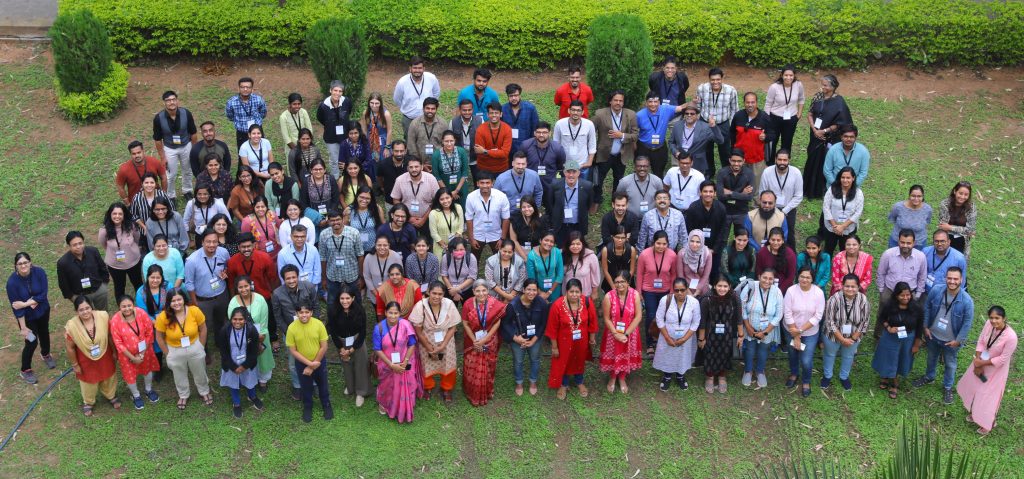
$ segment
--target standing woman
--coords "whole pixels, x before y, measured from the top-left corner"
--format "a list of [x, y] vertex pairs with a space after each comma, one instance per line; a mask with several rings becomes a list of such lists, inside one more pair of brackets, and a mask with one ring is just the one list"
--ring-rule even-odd
[[207, 331], [206, 318], [198, 307], [188, 305], [187, 295], [181, 288], [169, 291], [165, 309], [158, 316], [155, 322], [156, 334], [160, 349], [167, 352], [167, 366], [172, 372], [179, 399], [177, 403], [178, 410], [184, 410], [191, 394], [188, 375], [191, 373], [199, 394], [205, 405], [212, 405], [213, 398], [210, 390], [205, 361], [205, 346], [207, 339]]
[[[281, 248], [292, 246], [291, 231], [294, 226], [300, 224], [306, 227], [307, 231], [315, 231], [316, 227], [310, 219], [303, 215], [304, 208], [298, 199], [289, 199], [285, 207], [285, 214], [278, 228], [277, 239]], [[313, 234], [307, 234], [306, 239], [306, 245], [313, 248], [317, 237]]]
[[105, 246], [104, 262], [108, 266], [114, 285], [114, 294], [116, 298], [126, 294], [126, 287], [127, 279], [131, 281], [134, 290], [143, 284], [141, 270], [142, 256], [139, 245], [140, 239], [140, 234], [134, 223], [130, 222], [130, 214], [127, 206], [120, 202], [116, 202], [110, 205], [104, 216], [103, 226], [98, 233], [98, 244]]
[[506, 310], [506, 315], [502, 323], [502, 335], [505, 341], [509, 343], [513, 353], [513, 370], [516, 384], [515, 394], [520, 397], [523, 393], [523, 364], [524, 356], [528, 355], [531, 364], [529, 378], [530, 382], [529, 393], [536, 396], [540, 362], [541, 339], [544, 335], [548, 314], [548, 302], [539, 297], [539, 288], [537, 282], [531, 279], [526, 279], [523, 284], [523, 293], [512, 300]]
[[473, 284], [473, 300], [464, 303], [462, 309], [462, 324], [464, 329], [463, 392], [473, 406], [484, 406], [494, 395], [494, 385], [500, 339], [498, 333], [501, 321], [505, 314], [506, 305], [489, 294], [486, 280], [476, 280]]
[[336, 179], [327, 173], [326, 167], [322, 161], [314, 161], [310, 170], [311, 174], [306, 179], [300, 189], [299, 201], [304, 205], [304, 215], [316, 225], [317, 238], [319, 233], [327, 224], [327, 211], [337, 207], [339, 199], [339, 193]]
[[275, 263], [280, 247], [278, 240], [278, 229], [281, 223], [275, 212], [270, 209], [266, 196], [258, 195], [253, 201], [253, 213], [242, 220], [240, 232], [252, 234], [255, 240], [255, 248], [268, 254]]
[[356, 195], [356, 201], [345, 209], [344, 221], [346, 225], [354, 227], [359, 231], [365, 253], [371, 253], [374, 249], [377, 237], [376, 232], [379, 225], [383, 224], [384, 213], [380, 205], [375, 202], [371, 187], [360, 187]]
[[1017, 346], [1017, 333], [1007, 324], [1005, 311], [1000, 305], [989, 307], [988, 314], [989, 319], [980, 335], [971, 367], [963, 375], [957, 386], [957, 392], [968, 412], [967, 420], [979, 425], [978, 434], [987, 435], [995, 425], [995, 419], [1004, 394], [1014, 352]]
[[590, 394], [583, 383], [585, 363], [592, 359], [592, 347], [596, 346], [596, 336], [598, 327], [595, 305], [583, 295], [580, 280], [572, 279], [565, 284], [565, 295], [556, 299], [550, 308], [545, 333], [551, 342], [551, 363], [548, 384], [549, 389], [558, 389], [556, 397], [561, 400], [565, 400], [570, 382], [576, 385], [581, 397], [585, 398]]
[[781, 148], [792, 152], [792, 142], [805, 102], [805, 94], [803, 84], [796, 79], [795, 68], [791, 63], [782, 68], [779, 76], [774, 83], [770, 85], [767, 91], [764, 110], [769, 114], [770, 128], [779, 134], [770, 144], [770, 154], [768, 158], [769, 165], [774, 164], [775, 153]]
[[345, 384], [344, 395], [356, 394], [355, 405], [360, 408], [370, 391], [368, 367], [368, 356], [365, 342], [366, 336], [366, 314], [361, 301], [357, 301], [358, 293], [353, 286], [343, 285], [337, 298], [328, 298], [332, 301], [328, 304], [328, 329], [330, 338], [338, 350], [343, 369]]
[[768, 354], [772, 345], [780, 343], [779, 327], [783, 317], [783, 294], [775, 282], [776, 275], [774, 269], [768, 268], [759, 273], [757, 286], [744, 290], [740, 299], [743, 310], [745, 341], [743, 346], [744, 372], [741, 382], [743, 386], [750, 386], [753, 372], [757, 374], [757, 383], [759, 389], [767, 386], [767, 379], [764, 373]]
[[805, 267], [809, 268], [813, 276], [813, 282], [826, 296], [831, 284], [832, 276], [832, 260], [831, 255], [827, 252], [823, 252], [821, 248], [821, 240], [816, 236], [809, 236], [805, 242], [805, 250], [797, 255], [797, 271]]
[[[158, 365], [163, 365], [164, 351], [155, 337], [155, 319], [164, 309], [170, 287], [165, 280], [162, 266], [158, 264], [151, 264], [146, 269], [145, 284], [136, 291], [135, 304], [142, 309], [153, 323], [154, 334], [151, 343]], [[154, 371], [154, 380], [161, 381], [163, 374], [162, 367]], [[172, 287], [176, 290], [181, 285]], [[166, 241], [162, 242], [166, 248]]]
[[286, 151], [296, 148], [298, 146], [301, 133], [304, 130], [309, 132], [312, 128], [311, 120], [306, 109], [302, 108], [303, 98], [298, 92], [293, 92], [288, 95], [288, 108], [282, 112], [279, 118], [283, 142], [285, 143]]
[[247, 310], [248, 319], [253, 325], [262, 348], [259, 349], [258, 356], [256, 360], [257, 370], [258, 387], [261, 392], [266, 392], [268, 383], [272, 376], [273, 370], [276, 364], [271, 347], [269, 335], [269, 321], [270, 309], [266, 298], [256, 292], [251, 277], [242, 274], [235, 279], [234, 289], [237, 293], [228, 304], [227, 311], [235, 311], [238, 307]]
[[151, 346], [155, 339], [153, 323], [149, 316], [142, 309], [137, 307], [131, 296], [121, 295], [118, 300], [119, 310], [110, 322], [110, 334], [115, 347], [122, 375], [132, 395], [135, 410], [144, 409], [144, 402], [137, 386], [137, 378], [141, 375], [144, 380], [144, 392], [151, 404], [159, 401], [159, 395], [152, 389], [154, 372], [160, 370], [160, 364]]
[[434, 151], [431, 160], [432, 173], [438, 183], [440, 189], [446, 189], [450, 191], [455, 201], [463, 208], [465, 207], [465, 199], [469, 192], [470, 175], [469, 156], [466, 150], [461, 146], [456, 145], [457, 140], [454, 131], [446, 130], [442, 135], [442, 143], [441, 148]]
[[720, 275], [715, 281], [712, 292], [700, 300], [701, 316], [701, 324], [698, 330], [698, 345], [704, 352], [705, 392], [714, 393], [716, 379], [718, 391], [724, 394], [727, 390], [726, 373], [732, 369], [733, 348], [741, 350], [745, 334], [742, 315], [742, 306], [728, 279]]
[[627, 394], [629, 390], [627, 382], [628, 374], [642, 367], [642, 346], [640, 338], [643, 333], [636, 330], [643, 324], [640, 294], [630, 286], [631, 277], [627, 271], [620, 270], [613, 277], [614, 290], [606, 294], [602, 300], [603, 323], [605, 327], [600, 353], [600, 369], [610, 374], [607, 389], [610, 394], [614, 392], [616, 380], [622, 393]]
[[194, 187], [195, 197], [187, 202], [183, 216], [183, 220], [190, 235], [190, 242], [189, 247], [194, 249], [196, 244], [194, 238], [198, 237], [205, 229], [209, 223], [210, 219], [217, 214], [223, 214], [228, 215], [229, 211], [221, 198], [215, 198], [211, 193], [210, 185], [204, 185]]
[[755, 271], [758, 277], [767, 269], [772, 269], [775, 284], [779, 287], [781, 293], [785, 294], [789, 287], [793, 285], [796, 277], [796, 255], [784, 240], [784, 234], [781, 228], [775, 227], [770, 230], [766, 246], [760, 249], [756, 256], [756, 266]]
[[972, 199], [972, 187], [969, 182], [961, 181], [954, 186], [948, 198], [941, 200], [939, 208], [939, 223], [938, 228], [951, 233], [951, 246], [964, 254], [969, 259], [971, 242], [976, 233], [977, 213], [976, 207]]
[[72, 301], [77, 315], [68, 320], [65, 326], [65, 344], [66, 354], [79, 381], [83, 402], [82, 411], [86, 417], [92, 416], [97, 392], [103, 393], [115, 410], [119, 410], [122, 404], [116, 395], [117, 384], [115, 357], [116, 352], [111, 342], [109, 314], [105, 311], [94, 311], [90, 302], [84, 295], [79, 295]]
[[908, 199], [894, 204], [888, 216], [889, 222], [893, 224], [893, 229], [890, 235], [888, 244], [890, 248], [898, 245], [898, 235], [900, 230], [907, 229], [914, 231], [916, 241], [915, 248], [922, 250], [927, 245], [928, 228], [932, 219], [933, 208], [924, 201], [924, 193], [923, 186], [914, 184], [910, 189]]
[[269, 165], [268, 170], [270, 173], [271, 181], [266, 182], [264, 193], [268, 201], [268, 205], [272, 211], [280, 217], [285, 216], [285, 208], [290, 200], [299, 197], [299, 185], [297, 181], [291, 177], [285, 176], [283, 168], [279, 163], [274, 162]]
[[585, 236], [577, 231], [571, 231], [567, 243], [567, 250], [563, 252], [564, 273], [563, 277], [566, 282], [571, 279], [578, 279], [581, 283], [584, 296], [590, 298], [596, 304], [600, 304], [602, 292], [600, 288], [601, 276], [600, 266], [596, 255], [587, 244]]
[[[153, 266], [159, 266], [161, 270], [160, 278], [163, 286], [171, 288], [179, 288], [184, 281], [184, 263], [180, 250], [170, 247], [166, 237], [161, 234], [156, 234], [153, 240], [153, 249], [144, 258], [142, 264], [142, 270], [146, 272], [147, 277], [144, 281], [144, 285], [149, 283], [148, 276]], [[151, 318], [155, 318], [159, 311], [147, 311]], [[136, 303], [142, 304], [137, 298]], [[157, 309], [163, 309], [161, 304]]]
[[154, 240], [157, 234], [164, 235], [168, 240], [170, 247], [179, 250], [183, 257], [190, 241], [187, 229], [181, 215], [174, 210], [169, 198], [158, 198], [153, 205], [150, 216], [146, 220], [147, 243], [149, 251], [154, 248]]
[[303, 128], [299, 130], [297, 146], [291, 148], [288, 154], [287, 161], [291, 173], [290, 178], [301, 185], [306, 183], [306, 178], [310, 173], [310, 168], [314, 162], [319, 161], [324, 162], [321, 152], [314, 144], [313, 134], [311, 129]]
[[602, 279], [602, 290], [608, 292], [612, 290], [613, 280], [613, 275], [621, 271], [626, 271], [631, 279], [635, 276], [638, 256], [637, 250], [628, 240], [628, 231], [623, 225], [617, 225], [612, 233], [611, 240], [601, 249], [600, 260]]
[[234, 418], [242, 418], [240, 390], [245, 389], [248, 398], [256, 410], [263, 410], [263, 402], [257, 397], [256, 388], [258, 382], [257, 361], [263, 344], [261, 336], [252, 323], [248, 308], [239, 306], [231, 310], [228, 321], [218, 333], [216, 342], [221, 356], [221, 367], [220, 386], [228, 388], [231, 396]]
[[691, 294], [697, 297], [705, 295], [710, 289], [709, 280], [714, 258], [711, 250], [705, 246], [703, 230], [695, 229], [690, 231], [687, 244], [682, 248], [677, 260], [677, 276], [685, 279]]
[[542, 216], [532, 196], [522, 196], [520, 200], [518, 213], [513, 213], [510, 218], [510, 238], [516, 243], [516, 253], [524, 259], [528, 258], [529, 252], [541, 244], [541, 238], [548, 232], [549, 227], [546, 216]]
[[500, 241], [498, 253], [491, 256], [486, 260], [484, 277], [492, 296], [507, 304], [521, 294], [524, 282], [527, 278], [526, 265], [525, 261], [515, 253], [513, 240], [505, 238]]
[[367, 106], [360, 119], [361, 127], [366, 131], [373, 161], [377, 163], [380, 159], [391, 157], [388, 147], [391, 143], [391, 134], [393, 130], [391, 112], [384, 107], [382, 96], [379, 92], [371, 92], [368, 98]]
[[342, 177], [338, 179], [338, 183], [340, 190], [338, 201], [339, 200], [340, 209], [343, 209], [354, 203], [357, 195], [361, 187], [373, 188], [373, 184], [369, 176], [365, 174], [363, 166], [358, 162], [354, 161], [350, 161], [344, 164], [343, 173]]
[[379, 413], [401, 422], [411, 422], [414, 417], [414, 410], [417, 397], [423, 395], [422, 384], [420, 380], [420, 367], [416, 353], [417, 343], [415, 331], [410, 322], [400, 317], [400, 305], [396, 302], [391, 302], [385, 307], [386, 316], [373, 329], [373, 342], [379, 381], [376, 397]]
[[825, 308], [825, 296], [819, 287], [813, 283], [814, 275], [809, 267], [804, 267], [799, 270], [797, 287], [789, 288], [784, 297], [784, 323], [791, 339], [788, 350], [790, 375], [786, 383], [787, 388], [794, 387], [799, 376], [802, 386], [802, 395], [807, 398], [810, 394], [810, 383], [819, 327]]
[[661, 391], [668, 391], [674, 375], [680, 389], [689, 389], [684, 375], [693, 365], [697, 350], [697, 342], [695, 336], [701, 322], [701, 308], [698, 300], [689, 294], [690, 289], [685, 278], [676, 278], [672, 284], [673, 294], [664, 296], [660, 301], [656, 313], [656, 322], [659, 332], [657, 349], [652, 366], [664, 374], [659, 386]]
[[736, 227], [734, 233], [734, 238], [730, 245], [726, 250], [721, 261], [721, 270], [723, 274], [728, 280], [731, 287], [736, 288], [739, 284], [741, 279], [746, 278], [755, 278], [755, 260], [756, 252], [753, 247], [749, 244], [749, 234], [745, 228], [741, 227]]
[[464, 211], [462, 205], [455, 202], [452, 193], [446, 188], [439, 188], [435, 194], [432, 203], [428, 219], [428, 224], [433, 246], [433, 254], [441, 257], [447, 249], [452, 239], [463, 236], [465, 229]]
[[390, 222], [379, 226], [376, 232], [378, 236], [382, 235], [388, 237], [391, 244], [391, 248], [401, 254], [402, 258], [408, 256], [412, 250], [412, 246], [417, 238], [416, 229], [408, 221], [410, 214], [408, 207], [404, 203], [400, 203], [391, 207], [390, 212]]
[[836, 180], [825, 195], [822, 207], [822, 221], [818, 233], [820, 237], [824, 238], [824, 250], [830, 255], [834, 254], [837, 245], [844, 244], [846, 238], [855, 233], [864, 207], [864, 199], [863, 192], [857, 187], [855, 172], [850, 166], [841, 168]]
[[861, 293], [866, 293], [872, 281], [872, 269], [873, 257], [869, 254], [861, 251], [861, 241], [858, 235], [853, 234], [845, 239], [845, 251], [833, 257], [832, 272], [832, 285], [830, 295], [834, 295], [841, 290], [845, 276], [852, 274], [857, 276], [859, 280]]
[[362, 165], [363, 169], [370, 177], [372, 181], [376, 182], [375, 165], [372, 158], [370, 146], [358, 122], [350, 121], [346, 128], [346, 138], [340, 146], [339, 164], [343, 165], [353, 161]]
[[555, 246], [554, 233], [548, 230], [541, 236], [539, 244], [536, 249], [530, 250], [527, 256], [527, 277], [537, 282], [540, 287], [540, 297], [549, 303], [554, 303], [562, 294], [562, 284], [564, 276], [563, 259], [562, 252]]
[[262, 182], [256, 177], [254, 172], [250, 166], [242, 164], [239, 168], [236, 174], [235, 185], [232, 190], [230, 196], [227, 206], [236, 221], [240, 222], [253, 213], [253, 204], [255, 197], [261, 194], [264, 190]]
[[167, 198], [166, 193], [157, 188], [157, 176], [153, 173], [145, 173], [142, 178], [141, 182], [142, 186], [138, 193], [133, 197], [129, 207], [131, 215], [131, 220], [135, 222], [139, 227], [143, 233], [146, 233], [146, 221], [150, 218], [153, 207], [156, 200], [162, 198]]
[[248, 129], [249, 141], [245, 142], [239, 149], [238, 156], [240, 161], [240, 165], [248, 164], [259, 178], [262, 180], [270, 179], [268, 168], [269, 164], [274, 162], [272, 147], [270, 141], [264, 138], [264, 133], [261, 125], [253, 124]]
[[878, 320], [883, 326], [881, 337], [877, 342], [871, 366], [880, 376], [880, 389], [887, 390], [891, 399], [897, 399], [899, 387], [898, 376], [907, 376], [913, 367], [914, 356], [919, 349], [922, 342], [917, 336], [917, 332], [923, 328], [924, 320], [924, 312], [920, 305], [913, 299], [913, 293], [908, 283], [901, 281], [896, 284], [890, 302], [881, 306]]
[[441, 397], [446, 405], [452, 405], [452, 393], [457, 381], [457, 353], [454, 338], [457, 327], [462, 322], [458, 308], [450, 299], [444, 297], [445, 291], [444, 285], [436, 280], [428, 284], [427, 297], [417, 303], [408, 317], [414, 327], [419, 347], [419, 357], [423, 370], [424, 399], [429, 401], [436, 384], [435, 377], [440, 375]]
[[471, 288], [478, 273], [478, 265], [476, 257], [471, 252], [467, 250], [465, 242], [460, 238], [455, 238], [449, 244], [449, 250], [442, 258], [441, 279], [447, 290], [447, 296], [457, 304], [460, 305], [473, 294]]
[[836, 94], [836, 90], [839, 86], [839, 82], [835, 75], [827, 74], [820, 80], [820, 91], [814, 95], [807, 117], [810, 130], [810, 136], [807, 148], [807, 161], [803, 172], [804, 186], [804, 197], [810, 199], [822, 198], [825, 192], [824, 161], [828, 150], [831, 145], [839, 142], [839, 127], [853, 122], [849, 109], [843, 97]]
[[38, 344], [40, 346], [42, 358], [49, 370], [55, 368], [56, 364], [50, 353], [49, 319], [50, 315], [50, 306], [48, 300], [48, 282], [45, 270], [32, 264], [29, 253], [20, 252], [15, 255], [14, 265], [16, 270], [9, 276], [6, 285], [6, 291], [21, 335], [24, 341], [21, 357], [20, 377], [29, 384], [36, 384], [38, 381], [31, 367], [32, 356]]
[[848, 391], [852, 389], [852, 384], [849, 378], [856, 352], [870, 320], [870, 305], [865, 294], [859, 291], [859, 277], [848, 273], [842, 280], [842, 294], [831, 295], [826, 305], [821, 338], [824, 343], [824, 350], [822, 363], [823, 375], [820, 385], [822, 389], [827, 389], [831, 383], [837, 352], [841, 358], [839, 374], [839, 379], [844, 390]]
[[655, 320], [656, 313], [662, 298], [667, 295], [673, 281], [676, 277], [676, 254], [668, 246], [668, 236], [665, 231], [661, 230], [654, 234], [652, 245], [639, 254], [637, 265], [637, 278], [636, 283], [643, 295], [645, 314], [645, 322], [644, 329], [646, 337], [647, 351], [647, 356], [653, 356], [656, 342], [655, 336], [656, 332], [652, 333], [651, 325]]
[[204, 159], [205, 170], [199, 173], [196, 178], [196, 185], [202, 185], [208, 187], [211, 194], [225, 203], [229, 200], [234, 184], [230, 174], [227, 170], [222, 168], [222, 160], [215, 154], [211, 153]]
[[377, 305], [376, 299], [378, 294], [378, 290], [387, 279], [387, 271], [394, 265], [402, 266], [402, 259], [401, 255], [390, 249], [390, 240], [385, 236], [378, 236], [376, 240], [373, 254], [364, 256], [362, 276], [366, 290], [366, 296], [370, 301], [372, 305]]
[[416, 242], [414, 248], [414, 253], [406, 257], [404, 261], [404, 269], [408, 277], [420, 285], [421, 291], [425, 294], [429, 284], [439, 279], [440, 271], [440, 263], [438, 258], [431, 252], [428, 243], [424, 237], [419, 237]]

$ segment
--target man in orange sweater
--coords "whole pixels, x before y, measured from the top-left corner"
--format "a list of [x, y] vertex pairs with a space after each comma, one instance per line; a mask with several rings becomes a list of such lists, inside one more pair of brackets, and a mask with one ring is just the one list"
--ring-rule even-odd
[[491, 172], [496, 176], [509, 169], [509, 160], [512, 142], [512, 131], [509, 125], [501, 121], [502, 112], [500, 103], [494, 102], [487, 105], [487, 123], [477, 128], [474, 144], [474, 150], [477, 155], [477, 166], [479, 170]]

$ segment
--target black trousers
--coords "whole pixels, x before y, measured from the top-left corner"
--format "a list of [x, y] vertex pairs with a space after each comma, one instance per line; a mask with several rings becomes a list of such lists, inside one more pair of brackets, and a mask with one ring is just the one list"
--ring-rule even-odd
[[625, 173], [625, 166], [621, 160], [621, 154], [617, 155], [611, 155], [608, 160], [602, 163], [597, 163], [594, 184], [595, 202], [599, 204], [603, 201], [603, 183], [610, 169], [612, 172], [612, 186], [611, 191], [613, 195]]
[[715, 128], [719, 128], [723, 136], [727, 140], [721, 144], [717, 144], [712, 141], [707, 143], [706, 148], [706, 156], [709, 173], [705, 177], [714, 177], [717, 170], [714, 160], [716, 147], [717, 147], [719, 162], [722, 168], [728, 167], [732, 148], [730, 128], [729, 121], [722, 123], [716, 123]]
[[108, 268], [114, 287], [114, 295], [115, 301], [122, 295], [127, 294], [125, 292], [127, 280], [130, 280], [133, 286], [133, 291], [128, 295], [134, 298], [134, 291], [143, 285], [143, 281], [141, 269], [142, 261], [140, 260], [137, 264], [125, 270], [121, 270], [113, 268]]
[[783, 120], [782, 116], [769, 115], [770, 125], [773, 131], [778, 132], [774, 141], [770, 142], [769, 147], [770, 155], [766, 160], [766, 164], [770, 166], [775, 164], [775, 155], [780, 148], [788, 149], [791, 154], [791, 160], [793, 156], [792, 144], [796, 129], [800, 120], [796, 117], [791, 117], [790, 120]]
[[242, 146], [245, 142], [249, 140], [248, 131], [236, 131], [236, 150]]
[[37, 340], [30, 342], [25, 339], [21, 357], [21, 371], [25, 371], [31, 369], [32, 357], [36, 349], [37, 345], [41, 348], [41, 356], [48, 356], [50, 352], [49, 319], [50, 311], [46, 310], [41, 318], [25, 321], [26, 326], [36, 337]]
[[660, 177], [664, 177], [668, 162], [668, 148], [665, 146], [656, 149], [652, 149], [642, 143], [638, 143], [636, 153], [637, 156], [645, 156], [651, 161], [651, 173]]

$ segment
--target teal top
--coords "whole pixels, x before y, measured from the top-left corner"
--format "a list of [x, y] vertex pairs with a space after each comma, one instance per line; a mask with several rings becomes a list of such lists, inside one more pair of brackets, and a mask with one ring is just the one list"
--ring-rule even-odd
[[432, 173], [436, 180], [451, 192], [455, 192], [455, 188], [461, 180], [463, 186], [458, 189], [459, 198], [457, 202], [465, 208], [465, 199], [468, 194], [471, 181], [468, 152], [460, 146], [456, 146], [452, 155], [443, 154], [443, 148], [434, 149], [431, 161]]
[[[527, 277], [536, 281], [541, 292], [553, 291], [551, 295], [548, 299], [549, 304], [561, 296], [564, 271], [564, 267], [562, 257], [562, 253], [559, 248], [553, 247], [551, 253], [546, 260], [542, 259], [537, 248], [532, 249], [528, 254], [526, 262], [527, 264]], [[545, 287], [546, 283], [550, 287]]]
[[828, 252], [821, 251], [817, 262], [813, 263], [811, 262], [807, 253], [803, 252], [799, 253], [797, 260], [797, 271], [805, 265], [809, 265], [814, 273], [813, 282], [824, 291], [829, 290], [831, 283], [831, 270], [832, 258]]

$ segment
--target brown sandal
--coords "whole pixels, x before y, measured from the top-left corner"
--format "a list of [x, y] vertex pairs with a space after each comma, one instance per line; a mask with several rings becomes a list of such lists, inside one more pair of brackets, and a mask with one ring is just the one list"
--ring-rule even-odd
[[108, 401], [110, 402], [110, 403], [115, 410], [120, 410], [122, 405], [120, 400], [116, 396]]
[[890, 387], [889, 390], [888, 395], [890, 399], [897, 399], [898, 395], [898, 389], [895, 387]]
[[89, 417], [93, 416], [93, 406], [91, 405], [84, 405], [83, 404], [82, 409], [84, 416]]

